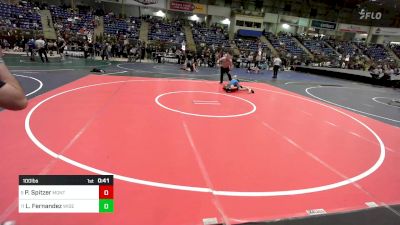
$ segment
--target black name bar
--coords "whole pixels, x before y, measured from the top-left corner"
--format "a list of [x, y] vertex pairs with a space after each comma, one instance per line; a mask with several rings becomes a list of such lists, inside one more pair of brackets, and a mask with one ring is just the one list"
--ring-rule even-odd
[[113, 185], [113, 175], [19, 175], [19, 185]]

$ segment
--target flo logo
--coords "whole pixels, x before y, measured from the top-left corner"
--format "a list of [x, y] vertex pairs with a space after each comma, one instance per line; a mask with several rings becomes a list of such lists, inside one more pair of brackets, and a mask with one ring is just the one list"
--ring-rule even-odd
[[382, 17], [382, 13], [380, 12], [370, 12], [364, 9], [361, 9], [360, 13], [359, 11], [360, 17], [360, 19], [363, 20], [370, 20], [368, 19], [376, 20], [380, 20]]

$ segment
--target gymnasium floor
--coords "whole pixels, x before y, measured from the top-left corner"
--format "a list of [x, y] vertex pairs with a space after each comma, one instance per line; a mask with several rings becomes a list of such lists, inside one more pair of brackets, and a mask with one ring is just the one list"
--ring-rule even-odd
[[[391, 99], [400, 97], [400, 90], [294, 72], [281, 72], [277, 80], [272, 80], [270, 71], [259, 74], [249, 74], [240, 68], [233, 71], [245, 85], [253, 87], [256, 93], [248, 94], [244, 92], [227, 94], [222, 90], [217, 69], [203, 68], [197, 73], [188, 73], [171, 64], [134, 64], [73, 59], [46, 64], [28, 61], [26, 57], [10, 56], [5, 58], [7, 64], [23, 85], [30, 100], [28, 108], [21, 112], [0, 111], [2, 154], [0, 166], [1, 172], [0, 221], [15, 220], [20, 224], [167, 224], [203, 224], [203, 219], [216, 219], [219, 223], [232, 224], [308, 216], [307, 210], [322, 209], [328, 213], [338, 213], [378, 206], [385, 206], [399, 222], [400, 213], [390, 206], [400, 204], [400, 107], [388, 104]], [[90, 174], [115, 174], [115, 214], [94, 214], [18, 214], [18, 174]], [[104, 69], [107, 74], [94, 74], [89, 72], [94, 66]]]

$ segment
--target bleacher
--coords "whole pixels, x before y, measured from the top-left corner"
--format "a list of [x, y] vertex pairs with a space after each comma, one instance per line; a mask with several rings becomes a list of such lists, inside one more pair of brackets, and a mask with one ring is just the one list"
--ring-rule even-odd
[[339, 52], [340, 54], [353, 56], [357, 54], [358, 50], [356, 46], [352, 43], [350, 42], [342, 41], [328, 40], [327, 42]]
[[[379, 63], [393, 61], [390, 54], [382, 45], [374, 44], [367, 45], [363, 43], [354, 43], [346, 41], [341, 41], [303, 38], [299, 38], [303, 45], [315, 56], [325, 56], [333, 58], [336, 54], [335, 50], [343, 56], [349, 56], [356, 61], [363, 55], [369, 56], [372, 61]], [[64, 35], [71, 36], [75, 34], [93, 34], [96, 23], [96, 19], [94, 15], [91, 11], [76, 11], [58, 6], [51, 5], [47, 7], [49, 8], [54, 24], [54, 28], [58, 31], [59, 35]], [[13, 29], [30, 30], [36, 30], [41, 31], [43, 28], [40, 15], [37, 8], [30, 3], [20, 3], [20, 5], [16, 5], [0, 2], [0, 29], [3, 32]], [[157, 45], [159, 41], [170, 46], [174, 45], [178, 47], [186, 40], [183, 24], [187, 25], [190, 21], [180, 20], [170, 20], [153, 17], [149, 17], [145, 20], [149, 25], [148, 39]], [[229, 48], [232, 43], [229, 41], [228, 26], [220, 24], [207, 27], [203, 24], [193, 22], [192, 27], [193, 38], [196, 45], [203, 47], [213, 46], [217, 48]], [[142, 22], [141, 18], [131, 17], [122, 20], [111, 13], [103, 16], [104, 28], [104, 34], [109, 37], [123, 35], [127, 38], [139, 40], [139, 33]], [[275, 35], [267, 31], [264, 35], [275, 49], [284, 57], [296, 56], [299, 58], [307, 57], [306, 51], [291, 34], [282, 33]], [[235, 36], [235, 43], [240, 52], [246, 55], [257, 52], [261, 48], [264, 50], [268, 48], [266, 43], [262, 43], [258, 38], [242, 38]], [[392, 45], [391, 48], [396, 55], [400, 57], [400, 45]]]
[[194, 40], [197, 46], [201, 46], [202, 47], [214, 45], [216, 47], [221, 47], [223, 48], [227, 47], [231, 47], [230, 46], [227, 30], [227, 26], [223, 28], [219, 27], [212, 27], [208, 28], [199, 24], [195, 23], [192, 27], [192, 31]]
[[42, 30], [42, 25], [40, 15], [34, 10], [33, 6], [29, 4], [23, 5], [13, 5], [0, 2], [0, 27], [8, 29], [12, 29], [35, 30]]
[[271, 43], [274, 48], [279, 51], [281, 49], [286, 51], [291, 54], [295, 56], [300, 57], [304, 56], [305, 54], [304, 50], [299, 46], [297, 44], [293, 39], [293, 37], [283, 33], [277, 36], [269, 32], [267, 32], [265, 36]]
[[241, 39], [237, 38], [236, 37], [235, 42], [240, 51], [253, 52], [258, 52], [258, 51], [260, 47], [263, 49], [267, 48], [267, 45], [264, 43], [260, 43], [262, 42], [258, 39]]
[[270, 42], [275, 49], [279, 48], [280, 46], [280, 42], [277, 36], [269, 32], [268, 31], [265, 35], [265, 36]]
[[171, 44], [181, 44], [184, 40], [185, 42], [185, 34], [182, 26], [181, 21], [177, 20], [168, 22], [157, 18], [153, 18], [148, 21], [150, 25], [149, 35], [148, 33], [149, 40], [165, 42], [169, 42]]
[[367, 47], [366, 54], [372, 58], [373, 60], [382, 61], [386, 60], [390, 60], [390, 58], [389, 54], [385, 48], [383, 46], [379, 45], [371, 45]]
[[400, 58], [400, 45], [391, 45], [391, 48], [396, 55]]
[[141, 24], [141, 19], [136, 17], [131, 17], [127, 19], [121, 19], [117, 18], [114, 16], [107, 15], [103, 17], [104, 19], [104, 30], [105, 34], [113, 35], [124, 34], [122, 35], [127, 35], [128, 38], [135, 39], [135, 40], [139, 39], [139, 32]]
[[313, 55], [317, 55], [325, 57], [328, 57], [336, 55], [336, 54], [333, 49], [326, 44], [325, 41], [321, 40], [307, 39], [301, 39], [301, 40], [303, 44]]
[[66, 9], [55, 6], [50, 6], [50, 11], [52, 15], [53, 22], [58, 25], [54, 27], [63, 33], [66, 32], [70, 32], [74, 34], [79, 33], [93, 32], [95, 25], [94, 15], [90, 12], [81, 11], [79, 12], [72, 12]]

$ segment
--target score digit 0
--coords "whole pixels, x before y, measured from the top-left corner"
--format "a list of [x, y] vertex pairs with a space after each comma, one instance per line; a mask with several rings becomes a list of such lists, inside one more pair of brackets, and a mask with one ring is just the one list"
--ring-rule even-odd
[[113, 199], [113, 186], [111, 185], [100, 185], [99, 188], [99, 198], [102, 199]]

